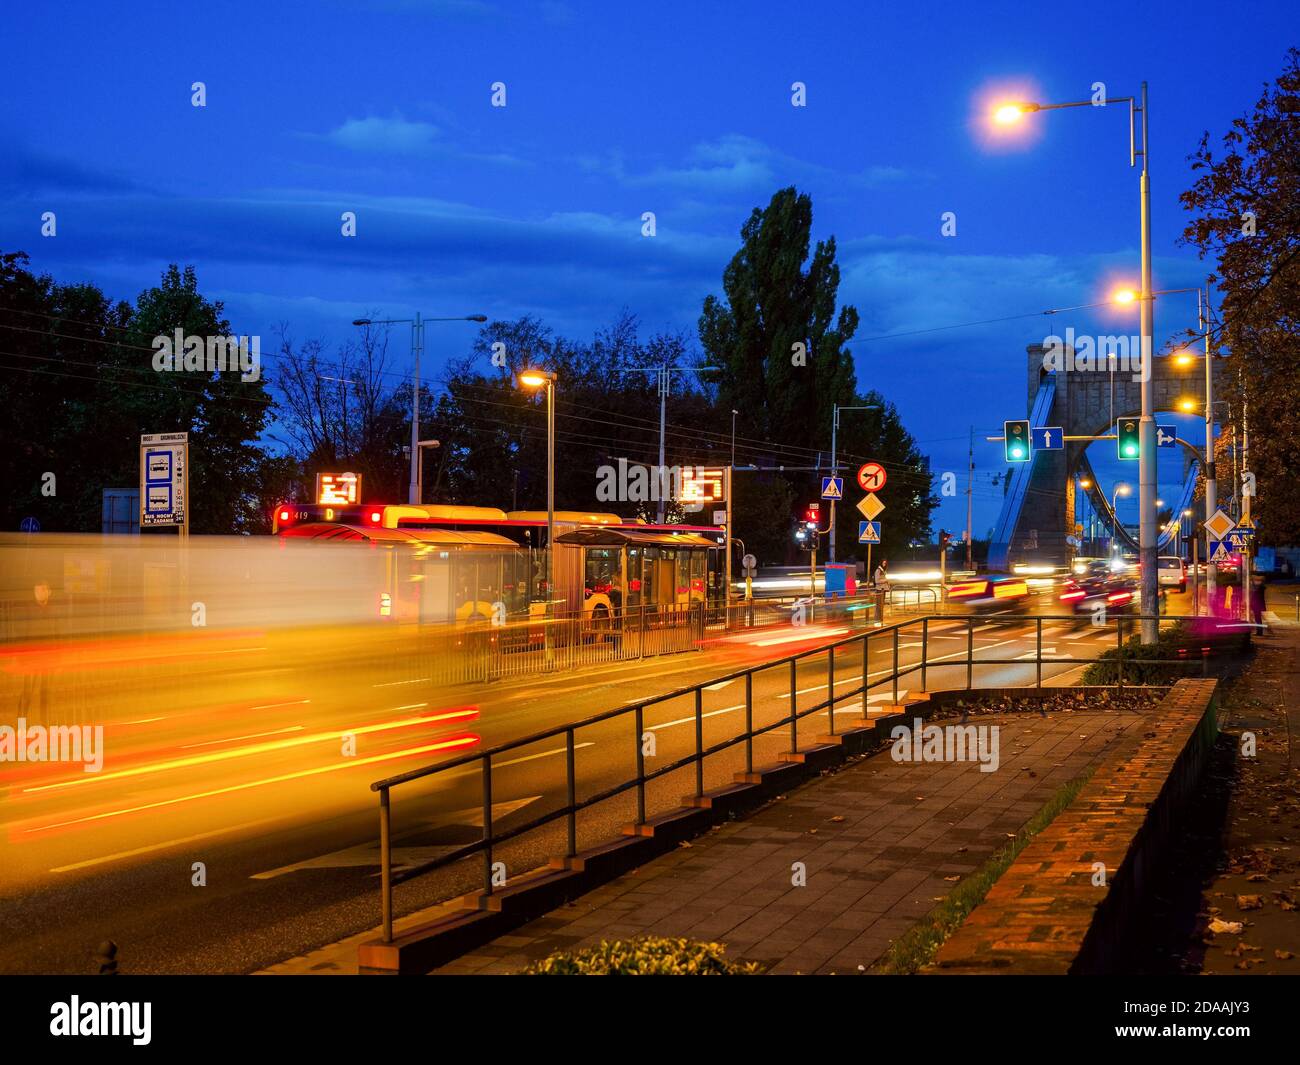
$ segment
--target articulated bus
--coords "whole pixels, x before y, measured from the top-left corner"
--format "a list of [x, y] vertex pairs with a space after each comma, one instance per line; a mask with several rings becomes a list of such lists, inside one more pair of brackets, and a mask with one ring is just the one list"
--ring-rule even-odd
[[554, 513], [554, 589], [546, 588], [547, 513], [468, 506], [371, 504], [342, 506], [284, 503], [275, 508], [272, 532], [288, 545], [297, 540], [336, 540], [368, 545], [382, 554], [373, 607], [374, 615], [405, 622], [464, 625], [542, 620], [550, 599], [554, 617], [581, 618], [588, 633], [617, 626], [622, 618], [682, 616], [690, 605], [719, 606], [725, 599], [723, 564], [726, 530], [714, 526], [654, 525], [625, 521], [616, 514], [561, 511]]

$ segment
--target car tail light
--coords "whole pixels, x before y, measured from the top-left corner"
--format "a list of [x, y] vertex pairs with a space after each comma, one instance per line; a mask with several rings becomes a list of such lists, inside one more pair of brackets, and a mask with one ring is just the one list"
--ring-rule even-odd
[[1085, 590], [1081, 588], [1074, 588], [1063, 592], [1059, 597], [1061, 601], [1070, 601], [1085, 598], [1087, 594]]
[[1131, 592], [1116, 592], [1107, 596], [1107, 601], [1112, 603], [1125, 602], [1132, 598]]

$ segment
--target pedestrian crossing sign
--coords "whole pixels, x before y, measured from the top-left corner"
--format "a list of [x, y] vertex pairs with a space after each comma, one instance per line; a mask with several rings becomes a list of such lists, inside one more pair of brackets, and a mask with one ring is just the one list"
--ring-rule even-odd
[[841, 500], [843, 488], [843, 477], [826, 476], [821, 478], [821, 498], [831, 500]]
[[881, 524], [877, 521], [859, 521], [859, 531], [858, 540], [860, 543], [873, 544], [880, 544]]
[[1226, 543], [1222, 541], [1211, 541], [1211, 546], [1210, 561], [1215, 563], [1222, 562], [1226, 562], [1230, 560], [1230, 552]]

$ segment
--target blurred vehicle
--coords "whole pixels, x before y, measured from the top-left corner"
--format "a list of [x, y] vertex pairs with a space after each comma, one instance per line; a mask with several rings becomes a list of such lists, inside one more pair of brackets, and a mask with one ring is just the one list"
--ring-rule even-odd
[[1187, 583], [1187, 569], [1183, 560], [1177, 556], [1158, 556], [1157, 577], [1158, 585], [1162, 587], [1177, 587], [1180, 593], [1186, 591]]
[[1027, 581], [1018, 578], [990, 579], [981, 578], [955, 583], [947, 588], [947, 598], [949, 602], [963, 604], [977, 610], [1000, 609], [1011, 607], [1027, 599], [1030, 593]]
[[1111, 562], [1095, 561], [1088, 564], [1083, 573], [1078, 573], [1064, 585], [1058, 599], [1076, 614], [1094, 614], [1102, 610], [1107, 612], [1130, 611], [1137, 601], [1137, 588], [1135, 580], [1124, 572], [1116, 572]]

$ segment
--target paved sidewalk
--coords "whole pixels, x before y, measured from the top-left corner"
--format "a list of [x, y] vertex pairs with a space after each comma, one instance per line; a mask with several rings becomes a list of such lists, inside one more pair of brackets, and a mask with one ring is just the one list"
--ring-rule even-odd
[[[1219, 772], [1217, 784], [1229, 791], [1219, 867], [1204, 888], [1197, 932], [1184, 953], [1189, 968], [1209, 973], [1300, 973], [1300, 627], [1285, 627], [1255, 641], [1255, 657], [1228, 690], [1222, 725], [1237, 753]], [[1247, 733], [1255, 737], [1256, 757], [1247, 757], [1241, 749]], [[1217, 921], [1237, 928], [1216, 933], [1211, 930]]]
[[[1114, 747], [1125, 730], [1141, 726], [1142, 716], [1131, 712], [1089, 711], [972, 716], [970, 724], [1000, 727], [1000, 768], [984, 774], [976, 762], [898, 763], [887, 751], [805, 784], [744, 820], [732, 822], [441, 968], [439, 974], [512, 973], [553, 952], [648, 933], [724, 942], [731, 960], [761, 961], [774, 973], [862, 971], [879, 959], [896, 939], [932, 909], [960, 879], [974, 871], [1025, 824], [1057, 790]], [[806, 867], [806, 887], [791, 886], [794, 862]]]

